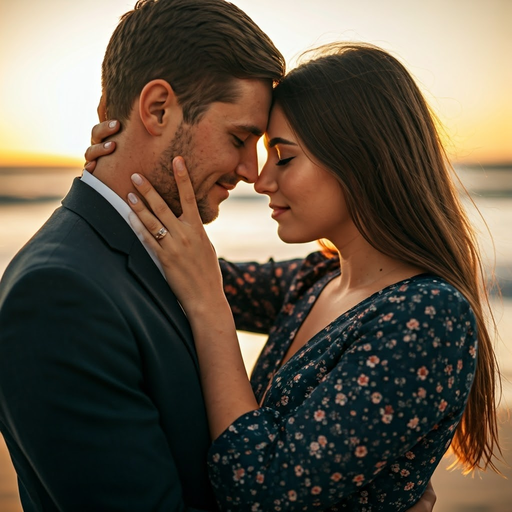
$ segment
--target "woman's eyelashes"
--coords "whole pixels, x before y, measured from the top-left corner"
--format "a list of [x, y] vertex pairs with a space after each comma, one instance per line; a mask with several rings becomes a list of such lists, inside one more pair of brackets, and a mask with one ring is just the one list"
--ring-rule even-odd
[[296, 157], [288, 157], [290, 158], [279, 159], [276, 164], [278, 166], [283, 166], [287, 164]]

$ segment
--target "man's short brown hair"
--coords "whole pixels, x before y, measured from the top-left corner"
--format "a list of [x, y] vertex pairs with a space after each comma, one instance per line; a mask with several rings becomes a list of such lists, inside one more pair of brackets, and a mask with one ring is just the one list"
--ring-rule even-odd
[[173, 87], [184, 113], [184, 121], [191, 123], [196, 122], [212, 102], [232, 102], [236, 100], [236, 89], [233, 79], [260, 79], [275, 83], [283, 77], [285, 70], [285, 61], [268, 36], [242, 11], [232, 4], [223, 0], [139, 0], [133, 10], [123, 15], [109, 42], [102, 67], [102, 82], [108, 117], [126, 121], [130, 115], [135, 99], [147, 83], [154, 79], [164, 79]]

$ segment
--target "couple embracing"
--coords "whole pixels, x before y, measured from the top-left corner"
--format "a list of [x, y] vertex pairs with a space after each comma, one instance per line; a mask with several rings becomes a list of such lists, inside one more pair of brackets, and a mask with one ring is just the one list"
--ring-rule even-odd
[[[435, 497], [427, 483], [449, 445], [467, 470], [489, 465], [497, 443], [494, 397], [495, 363], [484, 313], [487, 300], [474, 233], [461, 206], [430, 110], [410, 74], [393, 56], [369, 44], [341, 43], [323, 48], [307, 62], [286, 75], [284, 59], [266, 35], [241, 10], [222, 0], [143, 0], [123, 16], [108, 45], [102, 68], [103, 92], [87, 164], [60, 207], [11, 262], [0, 283], [0, 426], [16, 470], [23, 507], [28, 511], [143, 511], [432, 510]], [[217, 217], [219, 205], [240, 180], [253, 183], [257, 192], [268, 195], [280, 238], [289, 244], [321, 240], [321, 249], [302, 260], [238, 263], [218, 260], [202, 226]], [[251, 378], [247, 377], [236, 338], [236, 328], [269, 335]], [[263, 134], [269, 156], [258, 174], [256, 143]]]

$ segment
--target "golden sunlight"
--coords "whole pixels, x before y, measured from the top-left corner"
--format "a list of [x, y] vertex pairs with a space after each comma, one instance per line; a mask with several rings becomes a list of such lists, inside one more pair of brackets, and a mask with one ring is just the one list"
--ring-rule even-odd
[[[235, 0], [271, 37], [290, 63], [302, 51], [322, 43], [339, 39], [365, 40], [382, 46], [400, 58], [419, 80], [428, 96], [434, 98], [434, 108], [447, 128], [449, 154], [457, 161], [486, 163], [495, 162], [512, 162], [512, 72], [503, 63], [503, 56], [512, 46], [512, 36], [506, 22], [512, 15], [512, 2], [500, 0], [469, 4], [463, 0], [454, 0], [447, 4], [442, 0], [416, 4], [410, 9], [404, 9], [402, 0], [372, 0], [363, 6], [347, 0], [319, 0], [312, 10], [309, 5], [283, 0], [277, 6], [270, 0]], [[89, 143], [91, 128], [97, 122], [96, 107], [101, 93], [100, 70], [104, 52], [111, 34], [122, 14], [133, 7], [134, 0], [90, 0], [85, 8], [82, 2], [18, 0], [2, 6], [0, 20], [0, 65], [4, 71], [0, 87], [0, 165], [58, 165], [61, 161], [79, 162]]]

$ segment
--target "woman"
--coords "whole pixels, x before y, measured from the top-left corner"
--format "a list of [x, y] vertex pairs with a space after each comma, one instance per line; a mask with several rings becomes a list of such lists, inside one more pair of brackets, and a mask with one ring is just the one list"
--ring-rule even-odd
[[[175, 158], [174, 167], [184, 214], [177, 220], [144, 177], [135, 175], [133, 184], [160, 217], [156, 218], [133, 193], [126, 199], [149, 231], [143, 235], [157, 253], [168, 280], [190, 319], [197, 347], [212, 436], [209, 467], [219, 503], [224, 510], [404, 510], [418, 501], [439, 461], [450, 445], [459, 462], [469, 471], [490, 465], [497, 438], [494, 386], [497, 367], [483, 311], [488, 303], [475, 236], [459, 202], [431, 113], [411, 76], [398, 61], [379, 48], [364, 44], [344, 43], [321, 48], [321, 54], [288, 74], [276, 88], [266, 139], [269, 157], [255, 185], [256, 191], [268, 195], [280, 238], [290, 244], [322, 239], [324, 250], [301, 261], [237, 264], [221, 261], [222, 277], [214, 251], [203, 230], [183, 159]], [[234, 328], [270, 334], [249, 384], [247, 380]]]

